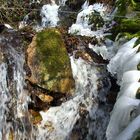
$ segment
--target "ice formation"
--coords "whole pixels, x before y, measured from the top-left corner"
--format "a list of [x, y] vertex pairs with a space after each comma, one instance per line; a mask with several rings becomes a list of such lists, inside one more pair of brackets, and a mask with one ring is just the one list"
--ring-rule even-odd
[[97, 31], [93, 31], [92, 32], [91, 27], [93, 25], [89, 24], [89, 19], [90, 15], [96, 11], [99, 12], [102, 17], [104, 17], [104, 14], [106, 10], [106, 7], [103, 6], [103, 4], [97, 3], [93, 5], [89, 5], [88, 7], [88, 3], [87, 0], [83, 6], [83, 10], [78, 14], [77, 18], [76, 23], [72, 25], [69, 29], [69, 33], [80, 35], [85, 36], [92, 36], [103, 37], [104, 28], [101, 29]]
[[43, 5], [43, 6], [41, 10], [42, 23], [42, 27], [53, 27], [57, 26], [57, 22], [59, 21], [58, 14], [58, 10], [59, 6], [56, 4], [55, 3], [53, 0], [51, 4]]
[[140, 126], [138, 122], [140, 120], [138, 114], [139, 116], [139, 113], [135, 114], [133, 113], [139, 108], [140, 100], [136, 99], [136, 95], [137, 91], [140, 87], [139, 78], [140, 80], [140, 71], [137, 70], [137, 65], [139, 64], [140, 60], [140, 54], [138, 51], [138, 49], [140, 45], [138, 45], [134, 47], [135, 42], [138, 38], [133, 38], [119, 48], [117, 53], [116, 54], [111, 60], [108, 66], [108, 69], [111, 74], [115, 76], [116, 75], [117, 76], [118, 84], [120, 84], [120, 91], [118, 94], [117, 100], [115, 104], [112, 112], [110, 121], [106, 132], [107, 140], [117, 140], [127, 140], [131, 138], [133, 134], [133, 132], [137, 130]]

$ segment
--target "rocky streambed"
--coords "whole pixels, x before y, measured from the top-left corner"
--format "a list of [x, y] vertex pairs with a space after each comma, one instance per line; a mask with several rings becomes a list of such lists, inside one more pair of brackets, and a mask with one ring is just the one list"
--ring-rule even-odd
[[[65, 140], [81, 140], [85, 139], [90, 140], [112, 140], [115, 136], [117, 140], [134, 138], [135, 139], [139, 137], [139, 98], [139, 54], [139, 22], [137, 10], [139, 2], [136, 1], [126, 2], [120, 0], [115, 3], [112, 1], [96, 1], [101, 3], [95, 3], [95, 1], [53, 1], [42, 2], [32, 2], [30, 6], [34, 5], [37, 9], [42, 7], [40, 15], [41, 20], [33, 16], [31, 11], [20, 24], [20, 29], [11, 28], [6, 24], [1, 24], [0, 27], [0, 92], [1, 101], [0, 106], [0, 123], [2, 124], [0, 128], [0, 139], [20, 140], [24, 139], [37, 140]], [[131, 80], [128, 78], [131, 74], [134, 78]], [[126, 19], [121, 19], [120, 16], [125, 16]], [[135, 19], [130, 19], [133, 14]], [[33, 18], [35, 22], [32, 25]], [[121, 6], [125, 7], [124, 11]], [[121, 102], [124, 98], [125, 102]], [[111, 8], [115, 6], [114, 10]], [[134, 29], [131, 28], [135, 25]]]

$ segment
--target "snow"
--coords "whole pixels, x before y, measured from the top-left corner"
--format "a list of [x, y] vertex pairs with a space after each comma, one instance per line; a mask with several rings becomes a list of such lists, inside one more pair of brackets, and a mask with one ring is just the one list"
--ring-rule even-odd
[[114, 138], [116, 138], [123, 130], [123, 129], [127, 127], [131, 120], [131, 114], [136, 108], [140, 103], [140, 100], [136, 99], [133, 99], [129, 97], [125, 96], [121, 96], [117, 101], [115, 104], [114, 109], [113, 107], [113, 112], [112, 112], [110, 121], [106, 132], [107, 140], [114, 140]]
[[56, 27], [59, 20], [58, 15], [58, 10], [59, 6], [55, 4], [55, 3], [53, 0], [51, 4], [43, 5], [42, 9], [41, 10], [42, 23], [42, 27]]
[[99, 12], [102, 17], [104, 17], [104, 12], [106, 11], [106, 7], [103, 6], [103, 4], [97, 3], [93, 5], [89, 5], [88, 7], [88, 2], [84, 2], [86, 3], [82, 6], [83, 8], [83, 10], [78, 14], [77, 18], [76, 23], [72, 25], [69, 29], [69, 33], [74, 34], [85, 36], [89, 36], [93, 37], [91, 36], [103, 37], [104, 35], [104, 27], [101, 29], [97, 31], [92, 31], [91, 28], [92, 25], [89, 25], [89, 19], [90, 15], [96, 11]]

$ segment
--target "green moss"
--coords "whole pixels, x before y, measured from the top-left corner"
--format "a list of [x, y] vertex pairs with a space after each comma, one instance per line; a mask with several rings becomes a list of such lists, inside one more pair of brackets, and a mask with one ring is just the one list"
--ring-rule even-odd
[[138, 18], [134, 19], [123, 19], [116, 25], [118, 26], [114, 26], [112, 29], [113, 37], [115, 38], [118, 34], [119, 33], [123, 33], [124, 34], [129, 38], [136, 37], [140, 37], [140, 19], [136, 19]]
[[140, 31], [140, 19], [123, 19], [116, 28], [116, 31], [121, 32], [127, 32], [135, 34], [136, 33], [139, 31]]
[[139, 43], [140, 45], [140, 32], [138, 32], [134, 34], [126, 32], [122, 33], [121, 33], [120, 37], [124, 37], [129, 40], [135, 37], [137, 37], [138, 38], [136, 42], [135, 43], [134, 47], [138, 45]]
[[[66, 49], [63, 42], [61, 35], [58, 30], [54, 29], [47, 29], [37, 34], [37, 52], [38, 56], [37, 56], [41, 64], [40, 65], [42, 70], [45, 72], [47, 71], [50, 75], [49, 74], [49, 79], [54, 78], [52, 77], [57, 77], [58, 73], [58, 72], [62, 72], [69, 63], [69, 59], [67, 54]], [[42, 73], [42, 77], [44, 77], [45, 73], [44, 76]]]
[[120, 26], [120, 30], [122, 30], [124, 32], [136, 33], [136, 32], [140, 31], [140, 19], [123, 19]]
[[125, 16], [125, 15], [127, 12], [128, 11], [131, 9], [134, 9], [136, 5], [135, 1], [133, 0], [118, 0], [116, 3], [116, 7], [118, 8], [117, 13], [118, 16]]
[[[126, 1], [124, 0], [118, 0], [116, 4], [117, 9], [118, 7], [117, 14], [115, 15], [120, 16], [125, 16], [127, 7], [126, 6]], [[115, 19], [117, 19], [116, 17]]]

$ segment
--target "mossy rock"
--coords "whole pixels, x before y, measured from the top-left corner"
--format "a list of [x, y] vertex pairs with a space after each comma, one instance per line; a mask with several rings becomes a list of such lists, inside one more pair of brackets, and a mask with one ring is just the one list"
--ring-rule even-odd
[[113, 27], [111, 32], [114, 34], [111, 36], [115, 37], [119, 34], [118, 33], [124, 34], [126, 36], [130, 39], [134, 37], [140, 37], [140, 19], [136, 18], [132, 19], [122, 19], [117, 25]]
[[115, 6], [117, 9], [117, 11], [114, 17], [114, 21], [115, 20], [117, 24], [114, 27], [113, 25], [112, 31], [111, 31], [113, 35], [112, 34], [113, 41], [114, 39], [117, 35], [118, 33], [123, 32], [133, 33], [134, 34], [138, 32], [139, 30], [140, 32], [140, 13], [138, 12], [140, 9], [140, 1], [132, 0], [117, 0]]
[[57, 29], [51, 28], [53, 29], [47, 29], [40, 32], [33, 38], [32, 42], [29, 46], [27, 50], [28, 57], [27, 62], [28, 65], [31, 70], [32, 75], [29, 78], [29, 79], [32, 83], [36, 84], [41, 87], [47, 89], [51, 91], [65, 93], [72, 93], [74, 88], [75, 83], [73, 78], [72, 73], [70, 61], [66, 48], [61, 35], [59, 31]]
[[[116, 15], [119, 16], [124, 16], [130, 12], [134, 11], [137, 5], [137, 3], [133, 0], [120, 0], [116, 1], [116, 4], [115, 5], [118, 9]], [[116, 19], [119, 18], [118, 16]]]
[[137, 19], [133, 18], [135, 19], [123, 19], [120, 24], [119, 27], [120, 31], [124, 32], [135, 33], [139, 31], [140, 31], [140, 19]]

